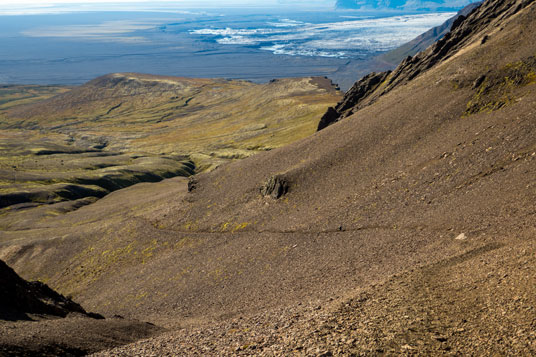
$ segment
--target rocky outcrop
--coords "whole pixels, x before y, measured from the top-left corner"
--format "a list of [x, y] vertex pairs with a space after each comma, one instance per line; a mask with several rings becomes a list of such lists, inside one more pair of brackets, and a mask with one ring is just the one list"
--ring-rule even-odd
[[374, 72], [366, 76], [359, 81], [355, 83], [353, 87], [348, 91], [342, 101], [337, 104], [334, 108], [331, 106], [321, 119], [317, 130], [321, 130], [326, 127], [352, 114], [354, 110], [358, 109], [360, 103], [376, 91], [376, 90], [389, 75], [390, 71], [385, 72], [375, 73]]
[[30, 319], [29, 314], [44, 315], [60, 317], [65, 317], [70, 313], [76, 313], [95, 318], [102, 318], [102, 316], [86, 312], [81, 306], [70, 299], [56, 292], [45, 284], [40, 282], [27, 282], [19, 276], [6, 264], [0, 260], [0, 320], [23, 320]]
[[270, 197], [274, 199], [278, 199], [287, 193], [289, 189], [289, 182], [284, 178], [280, 176], [272, 176], [265, 184], [261, 189], [261, 194], [266, 197]]
[[434, 43], [442, 38], [451, 30], [452, 26], [461, 16], [466, 17], [474, 10], [482, 4], [482, 0], [478, 2], [475, 2], [468, 5], [458, 12], [457, 14], [440, 25], [435, 27], [420, 35], [411, 41], [397, 48], [379, 56], [378, 58], [382, 61], [391, 64], [394, 68], [406, 58], [409, 56], [413, 56], [420, 52], [425, 50]]

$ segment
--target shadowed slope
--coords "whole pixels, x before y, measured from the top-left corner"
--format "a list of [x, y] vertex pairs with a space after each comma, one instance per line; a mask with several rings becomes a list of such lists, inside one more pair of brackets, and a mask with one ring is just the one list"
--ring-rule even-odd
[[86, 311], [79, 305], [50, 289], [47, 285], [37, 282], [26, 282], [2, 261], [0, 259], [0, 286], [2, 286], [0, 293], [0, 320], [10, 320], [29, 319], [28, 314], [32, 314], [47, 315], [63, 317], [70, 313], [77, 313], [87, 315]]
[[47, 285], [39, 282], [27, 282], [20, 277], [0, 259], [0, 355], [34, 356], [81, 355], [124, 344], [159, 333], [162, 329], [150, 324], [120, 319], [105, 320], [101, 315], [86, 312], [80, 305], [50, 289]]

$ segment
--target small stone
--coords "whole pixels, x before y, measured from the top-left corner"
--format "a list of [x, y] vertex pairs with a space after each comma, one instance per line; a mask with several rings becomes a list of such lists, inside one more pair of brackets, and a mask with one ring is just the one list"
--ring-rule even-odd
[[445, 342], [449, 339], [447, 337], [443, 336], [434, 336], [434, 339], [440, 342]]
[[485, 75], [482, 75], [479, 77], [473, 82], [472, 89], [476, 89], [485, 81], [486, 77]]
[[467, 238], [466, 234], [464, 233], [462, 233], [458, 235], [455, 239], [456, 240], [466, 240]]

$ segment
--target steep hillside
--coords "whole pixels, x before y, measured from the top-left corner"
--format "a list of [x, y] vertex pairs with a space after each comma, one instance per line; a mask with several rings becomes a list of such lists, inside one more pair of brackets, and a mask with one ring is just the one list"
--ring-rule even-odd
[[2, 261], [0, 259], [0, 281], [2, 288], [0, 292], [0, 320], [30, 319], [27, 314], [38, 314], [64, 317], [71, 313], [78, 313], [84, 315], [88, 315], [82, 307], [71, 300], [55, 292], [43, 283], [37, 282], [26, 282]]
[[[342, 119], [351, 115], [358, 110], [371, 104], [390, 91], [405, 84], [424, 72], [439, 65], [458, 53], [469, 41], [474, 40], [474, 35], [478, 34], [482, 36], [480, 40], [482, 46], [488, 41], [490, 34], [484, 31], [496, 32], [496, 29], [489, 30], [489, 22], [496, 18], [502, 19], [514, 16], [523, 8], [525, 3], [519, 6], [513, 6], [508, 2], [497, 4], [493, 2], [485, 2], [484, 4], [472, 10], [469, 17], [461, 15], [452, 23], [450, 31], [442, 38], [427, 49], [412, 57], [408, 56], [393, 72], [389, 71], [378, 73], [372, 73], [358, 81], [345, 95], [342, 101], [333, 108], [329, 108], [320, 121], [318, 129], [320, 130]], [[520, 67], [512, 66], [496, 70], [494, 77], [504, 76], [512, 79], [514, 83], [502, 83], [500, 78], [492, 79], [500, 83], [485, 84], [486, 75], [482, 74], [471, 83], [474, 89], [478, 89], [480, 94], [486, 94], [490, 91], [494, 92], [506, 90], [511, 91], [509, 84], [516, 86], [529, 83], [532, 79], [530, 78], [532, 58], [530, 56], [521, 60]], [[468, 111], [477, 111], [483, 108], [468, 108]], [[463, 82], [463, 87], [469, 84]], [[456, 82], [455, 87], [461, 84]]]
[[196, 175], [193, 179], [175, 178], [152, 184], [142, 184], [112, 193], [97, 202], [51, 220], [0, 232], [0, 256], [25, 277], [45, 281], [60, 292], [70, 294], [92, 311], [148, 319], [173, 330], [164, 335], [104, 353], [113, 355], [156, 354], [192, 355], [251, 354], [261, 355], [480, 354], [533, 355], [536, 351], [534, 324], [536, 317], [535, 251], [536, 235], [536, 79], [535, 2], [520, 0], [488, 0], [476, 11], [456, 24], [452, 33], [426, 51], [406, 61], [349, 108], [352, 112], [348, 117], [300, 141]]
[[440, 25], [429, 30], [399, 47], [363, 62], [364, 61], [349, 60], [345, 66], [341, 66], [338, 71], [332, 74], [331, 76], [343, 90], [347, 91], [352, 87], [356, 80], [367, 75], [372, 72], [382, 72], [394, 69], [402, 61], [409, 56], [413, 56], [419, 52], [426, 49], [435, 42], [442, 38], [445, 34], [449, 32], [452, 25], [457, 18], [461, 16], [467, 16], [474, 8], [478, 7], [481, 1], [472, 3], [459, 10], [457, 14]]

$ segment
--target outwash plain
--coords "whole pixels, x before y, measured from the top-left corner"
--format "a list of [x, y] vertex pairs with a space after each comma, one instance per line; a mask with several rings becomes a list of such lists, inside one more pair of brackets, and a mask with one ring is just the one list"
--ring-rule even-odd
[[279, 80], [261, 85], [238, 81], [200, 80], [132, 74], [111, 74], [76, 88], [24, 86], [1, 89], [2, 208], [0, 212], [0, 258], [10, 266], [0, 265], [0, 329], [0, 354], [39, 355], [155, 356], [192, 355], [340, 356], [353, 355], [505, 355], [528, 356], [536, 354], [536, 64], [536, 3], [532, 0], [488, 0], [451, 23], [450, 32], [424, 50], [403, 60], [393, 71], [372, 74], [358, 81], [343, 97], [328, 79], [316, 78]]

